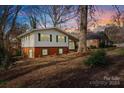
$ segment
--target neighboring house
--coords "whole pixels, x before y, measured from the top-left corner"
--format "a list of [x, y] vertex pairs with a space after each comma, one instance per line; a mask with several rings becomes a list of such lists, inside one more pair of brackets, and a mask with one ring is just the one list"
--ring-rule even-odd
[[[87, 35], [87, 47], [90, 48], [98, 48], [103, 46], [107, 46], [112, 44], [110, 40], [108, 38], [104, 32], [100, 32], [96, 33], [92, 32], [88, 32]], [[80, 37], [80, 33], [79, 32], [77, 33], [78, 32], [74, 33], [75, 32], [71, 33], [72, 35], [78, 38]], [[77, 41], [77, 43], [78, 43], [78, 42]]]
[[97, 48], [102, 47], [111, 46], [112, 44], [112, 43], [108, 38], [104, 32], [95, 33], [91, 32], [87, 34], [87, 47], [96, 47]]
[[57, 28], [49, 28], [45, 29], [36, 29], [29, 31], [26, 32], [18, 36], [19, 39], [21, 39], [21, 42], [22, 52], [25, 57], [33, 58], [38, 57], [49, 55], [65, 54], [72, 50], [75, 51], [76, 49], [76, 43], [78, 40], [78, 39], [71, 35]]
[[[88, 32], [87, 35], [87, 47], [91, 47], [92, 46], [98, 48], [99, 46], [100, 41], [101, 37], [97, 34], [92, 32]], [[78, 32], [72, 32], [74, 33], [69, 33], [72, 35], [76, 37], [77, 38], [81, 37], [80, 36], [80, 33]], [[77, 44], [78, 46], [78, 41]]]
[[16, 28], [11, 32], [8, 32], [9, 38], [9, 43], [10, 41], [9, 45], [10, 43], [9, 48], [11, 48], [11, 52], [12, 50], [11, 55], [14, 56], [19, 56], [19, 52], [21, 52], [21, 45], [20, 41], [15, 38], [16, 37], [25, 31], [23, 30], [20, 29], [20, 30]]
[[94, 47], [98, 48], [100, 44], [100, 40], [101, 38], [98, 34], [94, 33], [90, 33], [92, 32], [88, 33], [87, 38], [87, 47]]

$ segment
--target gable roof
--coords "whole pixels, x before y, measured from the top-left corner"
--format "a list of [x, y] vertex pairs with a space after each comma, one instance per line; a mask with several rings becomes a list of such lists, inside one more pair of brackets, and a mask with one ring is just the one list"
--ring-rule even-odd
[[87, 35], [87, 39], [89, 40], [94, 39], [101, 39], [101, 36], [97, 33], [89, 32]]
[[64, 31], [58, 28], [48, 28], [44, 29], [33, 29], [22, 34], [17, 37], [18, 38], [22, 38], [22, 37], [32, 33], [36, 31], [44, 31], [55, 30], [66, 35], [71, 39], [75, 41], [78, 41], [79, 39]]

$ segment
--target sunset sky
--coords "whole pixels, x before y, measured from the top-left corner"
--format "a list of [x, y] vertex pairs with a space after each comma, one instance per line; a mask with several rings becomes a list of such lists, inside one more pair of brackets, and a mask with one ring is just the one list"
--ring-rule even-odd
[[[96, 9], [95, 16], [97, 20], [98, 18], [97, 24], [99, 24], [95, 27], [90, 27], [91, 30], [95, 30], [93, 29], [98, 30], [102, 30], [103, 28], [106, 24], [110, 24], [113, 22], [111, 21], [113, 14], [114, 16], [115, 12], [112, 5], [99, 5], [94, 7], [96, 7]], [[72, 30], [74, 28], [75, 30], [76, 25], [74, 24], [76, 24], [75, 20], [69, 20], [71, 21], [67, 22], [66, 27], [67, 25], [68, 29]], [[23, 10], [20, 14], [22, 16], [20, 16], [21, 18], [22, 19], [18, 21], [22, 22], [26, 22], [27, 19], [24, 15], [26, 14], [23, 14]], [[122, 12], [124, 10], [124, 6], [122, 4], [120, 7], [119, 5], [119, 8]]]
[[[98, 9], [98, 11], [96, 11], [96, 13], [98, 20], [98, 25], [103, 26], [105, 26], [107, 24], [111, 24], [112, 22], [112, 17], [115, 13], [115, 11], [112, 5], [106, 5], [102, 6], [104, 5], [100, 5], [95, 7], [99, 8]], [[119, 5], [119, 9], [122, 11], [124, 11], [124, 7], [122, 4], [120, 7]], [[97, 28], [97, 27], [96, 26], [96, 28]]]
[[[111, 24], [112, 22], [112, 17], [115, 13], [115, 10], [112, 5], [99, 5], [94, 7], [96, 8], [95, 15], [96, 20], [97, 18], [97, 24], [95, 28], [94, 26], [89, 28], [92, 30], [95, 31], [101, 30], [104, 30], [104, 28], [106, 25], [107, 24]], [[124, 11], [124, 6], [122, 5], [118, 7], [120, 8], [119, 9], [122, 11]], [[76, 22], [72, 21], [68, 23], [71, 25], [76, 24], [74, 23]], [[72, 29], [73, 27], [74, 26], [69, 27]]]

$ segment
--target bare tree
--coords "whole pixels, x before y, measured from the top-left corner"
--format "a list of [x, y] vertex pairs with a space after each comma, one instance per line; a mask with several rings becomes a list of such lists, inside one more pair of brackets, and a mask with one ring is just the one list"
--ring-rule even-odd
[[3, 44], [4, 38], [4, 31], [8, 17], [10, 16], [9, 9], [10, 11], [10, 6], [2, 6], [1, 9], [2, 7], [1, 11], [4, 13], [1, 14], [0, 21], [0, 43], [1, 47], [4, 47], [4, 42]]
[[10, 50], [10, 45], [9, 47], [10, 43], [10, 40], [9, 39], [11, 34], [14, 30], [16, 25], [16, 21], [18, 14], [22, 7], [20, 6], [16, 6], [15, 9], [14, 13], [15, 12], [13, 15], [13, 19], [10, 21], [12, 21], [11, 25], [12, 24], [10, 27], [10, 28], [9, 32], [8, 30], [5, 37], [6, 41], [5, 40], [5, 45], [7, 48], [9, 52]]
[[113, 22], [115, 22], [120, 28], [121, 24], [121, 16], [122, 14], [118, 6], [114, 5], [113, 7], [115, 11], [115, 15], [112, 16]]
[[87, 52], [87, 50], [86, 38], [87, 34], [87, 24], [88, 10], [88, 6], [86, 5], [81, 5], [80, 8], [80, 36], [79, 40], [78, 53], [82, 53], [80, 54], [85, 53]]
[[40, 24], [41, 28], [47, 28], [47, 26], [49, 22], [47, 11], [47, 7], [45, 6], [39, 6], [36, 10], [37, 12], [37, 16], [39, 20], [37, 21], [38, 23], [39, 26]]
[[5, 55], [4, 42], [4, 30], [7, 19], [10, 14], [9, 13], [9, 6], [4, 7], [6, 6], [1, 6], [1, 10], [0, 21], [0, 64], [2, 64], [2, 61], [5, 59], [3, 59]]
[[25, 11], [25, 13], [27, 16], [29, 20], [30, 27], [33, 29], [37, 28], [38, 20], [37, 18], [38, 16], [39, 11], [38, 10], [39, 7], [37, 6], [28, 6], [27, 11]]
[[[10, 63], [10, 57], [11, 51], [10, 50], [10, 46], [8, 45], [10, 45], [9, 41], [10, 43], [9, 37], [12, 31], [13, 31], [16, 24], [16, 20], [19, 12], [21, 10], [21, 6], [2, 6], [3, 9], [1, 10], [3, 11], [1, 15], [3, 16], [1, 17], [0, 21], [1, 19], [0, 24], [0, 43], [4, 51], [3, 51], [5, 59], [3, 59], [7, 61], [3, 63], [7, 63], [7, 65], [9, 61]], [[8, 24], [10, 24], [12, 25], [9, 25], [9, 29], [8, 27]]]
[[43, 27], [41, 28], [47, 28], [47, 15], [43, 13], [44, 14], [40, 14], [40, 20], [41, 24], [39, 24]]
[[113, 5], [114, 11], [115, 13], [112, 17], [112, 21], [119, 27], [120, 27], [124, 26], [124, 10], [121, 10], [119, 6], [115, 5]]
[[30, 13], [29, 18], [30, 25], [32, 29], [36, 29], [37, 27], [37, 20], [36, 16], [35, 16], [31, 14]]
[[110, 40], [114, 42], [115, 44], [117, 41], [116, 35], [119, 33], [120, 28], [117, 27], [119, 26], [113, 25], [108, 25], [110, 26], [106, 27], [104, 32], [105, 32], [109, 39]]
[[74, 11], [75, 6], [71, 6], [57, 5], [50, 5], [48, 6], [28, 6], [29, 8], [27, 12], [25, 12], [27, 15], [29, 19], [30, 24], [32, 28], [36, 28], [36, 26], [40, 26], [42, 28], [47, 28], [48, 26], [59, 27], [64, 23], [77, 16], [74, 14], [76, 10], [76, 8]]
[[53, 6], [48, 6], [48, 11], [47, 12], [49, 13], [47, 13], [51, 19], [52, 21], [53, 26], [56, 27], [60, 25], [61, 24], [62, 24], [75, 17], [73, 14], [74, 13], [73, 6], [69, 6], [57, 5], [51, 5]]
[[[94, 27], [99, 24], [97, 24], [98, 18], [94, 17], [96, 16], [95, 13], [97, 10], [99, 13], [99, 9], [95, 6], [92, 5], [88, 6], [88, 13], [87, 24], [87, 28], [91, 27], [92, 26]], [[80, 28], [80, 12], [78, 7], [78, 9], [77, 12], [78, 10], [76, 17], [77, 15], [76, 20], [76, 21], [78, 29]]]

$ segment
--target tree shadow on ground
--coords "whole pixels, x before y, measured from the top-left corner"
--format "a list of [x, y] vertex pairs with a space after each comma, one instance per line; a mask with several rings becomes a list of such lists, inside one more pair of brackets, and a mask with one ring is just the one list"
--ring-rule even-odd
[[114, 87], [112, 88], [120, 87], [124, 87], [124, 80], [118, 82], [120, 82], [119, 84], [115, 84], [115, 85], [110, 84], [111, 82], [115, 82], [113, 81], [105, 81], [104, 79], [104, 75], [107, 76], [109, 75], [111, 77], [116, 75], [117, 76], [122, 77], [119, 74], [120, 71], [124, 70], [124, 57], [118, 56], [112, 56], [114, 57], [109, 57], [110, 65], [109, 65], [105, 67], [99, 67], [86, 69], [80, 68], [73, 69], [59, 73], [54, 76], [46, 78], [47, 79], [35, 81], [35, 83], [28, 85], [22, 86], [25, 87], [43, 87], [52, 88], [50, 87], [55, 88], [88, 88], [88, 87], [92, 88], [96, 87], [100, 88], [107, 87], [105, 88]]

